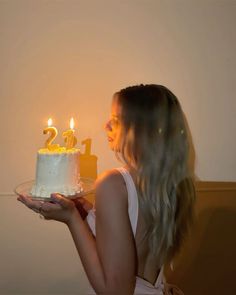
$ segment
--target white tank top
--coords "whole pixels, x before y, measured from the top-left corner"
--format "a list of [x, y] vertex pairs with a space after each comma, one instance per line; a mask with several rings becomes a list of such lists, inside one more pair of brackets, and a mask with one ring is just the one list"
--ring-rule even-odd
[[[116, 168], [120, 173], [123, 177], [126, 185], [128, 196], [128, 212], [131, 225], [134, 237], [135, 237], [137, 227], [139, 207], [137, 191], [133, 180], [128, 170], [123, 167], [119, 167], [121, 168]], [[136, 284], [134, 294], [137, 295], [163, 295], [165, 290], [165, 294], [168, 295], [171, 290], [167, 290], [167, 286], [171, 287], [172, 286], [164, 283], [163, 266], [160, 271], [156, 281], [154, 285], [143, 279], [137, 276], [136, 277]], [[96, 215], [95, 208], [89, 211], [87, 217], [87, 221], [92, 232], [96, 236], [95, 224], [96, 220]], [[177, 287], [173, 286], [179, 293], [175, 293], [181, 295], [183, 294]], [[88, 294], [96, 294], [92, 288]]]

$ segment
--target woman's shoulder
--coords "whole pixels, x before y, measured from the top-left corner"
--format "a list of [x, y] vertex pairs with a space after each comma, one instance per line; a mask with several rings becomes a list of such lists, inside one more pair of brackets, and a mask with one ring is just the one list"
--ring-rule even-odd
[[105, 186], [111, 184], [111, 185], [122, 184], [124, 183], [123, 177], [122, 176], [118, 169], [114, 168], [114, 169], [107, 170], [105, 171], [101, 174], [97, 178], [95, 183], [96, 187], [99, 186]]
[[120, 201], [123, 197], [123, 199], [127, 199], [127, 191], [125, 183], [123, 177], [120, 172], [116, 169], [112, 169], [104, 172], [98, 177], [95, 183], [96, 198], [100, 198], [104, 199], [109, 198], [109, 200], [116, 199], [114, 200], [118, 201], [117, 198], [118, 196]]

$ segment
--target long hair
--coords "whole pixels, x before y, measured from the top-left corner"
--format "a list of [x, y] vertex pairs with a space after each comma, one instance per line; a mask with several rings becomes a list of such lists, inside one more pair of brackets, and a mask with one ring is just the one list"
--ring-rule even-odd
[[119, 91], [114, 96], [121, 108], [121, 131], [119, 149], [119, 156], [130, 168], [135, 170], [137, 175], [136, 182], [139, 198], [139, 205], [147, 227], [146, 237], [148, 240], [151, 252], [158, 260], [160, 266], [164, 263], [172, 259], [180, 247], [192, 222], [193, 216], [195, 193], [194, 185], [188, 165], [189, 161], [189, 144], [188, 133], [183, 112], [177, 98], [170, 90], [163, 86], [159, 85], [139, 85], [126, 88]]

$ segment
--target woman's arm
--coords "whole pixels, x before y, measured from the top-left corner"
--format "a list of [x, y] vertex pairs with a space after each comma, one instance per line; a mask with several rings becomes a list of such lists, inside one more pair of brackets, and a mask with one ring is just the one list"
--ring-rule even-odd
[[121, 175], [117, 172], [109, 172], [101, 177], [97, 182], [96, 189], [96, 201], [95, 205], [96, 211], [96, 241], [94, 238], [87, 224], [80, 222], [80, 217], [78, 214], [73, 217], [68, 225], [88, 278], [92, 286], [97, 294], [133, 294], [135, 282], [135, 263], [136, 259], [135, 244], [129, 219], [128, 212], [128, 208], [127, 191]]
[[51, 197], [51, 202], [44, 202], [34, 201], [25, 196], [20, 196], [18, 199], [31, 209], [42, 214], [47, 219], [52, 219], [63, 222], [67, 225], [71, 233], [89, 281], [97, 294], [111, 294], [124, 295], [133, 294], [135, 283], [135, 265], [136, 259], [135, 244], [128, 214], [128, 201], [126, 188], [122, 176], [117, 172], [109, 172], [100, 177], [96, 185], [96, 240], [94, 237], [86, 221], [83, 221], [73, 201], [56, 194]]
[[87, 217], [89, 210], [91, 210], [93, 207], [92, 203], [91, 203], [84, 198], [83, 197], [79, 197], [75, 199], [73, 199], [73, 201], [83, 220], [84, 219]]

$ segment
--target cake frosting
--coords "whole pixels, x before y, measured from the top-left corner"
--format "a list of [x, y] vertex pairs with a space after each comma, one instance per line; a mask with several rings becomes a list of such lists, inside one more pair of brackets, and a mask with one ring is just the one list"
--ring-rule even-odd
[[36, 175], [35, 183], [32, 188], [31, 193], [32, 197], [43, 198], [50, 198], [51, 193], [59, 193], [66, 196], [72, 196], [82, 191], [80, 182], [79, 165], [79, 155], [80, 153], [78, 148], [67, 149], [63, 147], [60, 147], [53, 151], [46, 148], [40, 149], [37, 154]]

